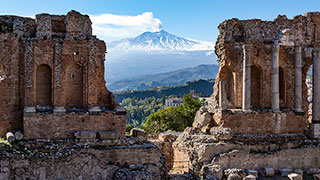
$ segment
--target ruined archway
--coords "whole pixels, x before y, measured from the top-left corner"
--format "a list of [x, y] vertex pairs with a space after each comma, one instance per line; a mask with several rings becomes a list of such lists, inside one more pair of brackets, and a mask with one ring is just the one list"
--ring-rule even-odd
[[251, 103], [251, 107], [256, 108], [260, 108], [261, 106], [261, 79], [262, 75], [261, 70], [258, 66], [254, 65], [252, 65], [251, 68], [251, 78], [250, 82], [251, 84], [250, 95]]
[[52, 76], [52, 72], [50, 66], [43, 64], [38, 67], [36, 71], [36, 104], [42, 106], [51, 106], [51, 88]]
[[284, 75], [284, 71], [282, 67], [279, 67], [279, 93], [280, 107], [285, 107], [285, 86]]
[[66, 71], [66, 86], [65, 84], [66, 89], [65, 93], [66, 105], [67, 108], [75, 107], [78, 108], [82, 108], [83, 106], [83, 69], [80, 65], [74, 64], [70, 64], [72, 65], [69, 65]]
[[234, 108], [235, 104], [235, 83], [234, 72], [230, 69], [232, 68], [227, 67], [223, 67], [221, 71], [221, 75], [222, 79], [225, 83], [226, 98], [227, 102], [227, 108]]

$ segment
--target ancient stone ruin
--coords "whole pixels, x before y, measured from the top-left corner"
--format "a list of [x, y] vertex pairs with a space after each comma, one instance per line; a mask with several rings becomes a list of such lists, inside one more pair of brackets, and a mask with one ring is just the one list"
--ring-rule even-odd
[[[320, 138], [319, 123], [319, 105], [320, 97], [318, 92], [320, 87], [318, 84], [320, 80], [318, 62], [320, 59], [318, 48], [319, 44], [320, 13], [314, 12], [288, 19], [284, 16], [279, 16], [273, 21], [264, 21], [256, 19], [250, 20], [243, 20], [233, 19], [222, 22], [219, 26], [220, 34], [216, 43], [216, 51], [220, 68], [214, 88], [215, 92], [213, 96], [214, 105], [208, 110], [214, 114], [213, 118], [216, 125], [230, 128], [237, 133], [308, 133], [310, 125], [310, 136], [316, 138]], [[313, 99], [312, 122], [308, 120], [308, 108], [306, 78], [307, 71], [313, 63]]]
[[125, 110], [120, 108], [113, 95], [105, 88], [104, 71], [104, 65], [106, 49], [105, 43], [92, 35], [91, 21], [87, 15], [83, 15], [75, 11], [71, 11], [66, 15], [37, 14], [35, 19], [13, 16], [0, 16], [0, 123], [0, 137], [4, 136], [8, 130], [19, 130], [24, 132], [25, 138], [73, 138], [73, 132], [81, 130], [91, 130], [96, 131], [115, 130], [123, 137], [125, 133]]
[[[267, 178], [280, 179], [284, 177], [291, 179], [320, 178], [320, 139], [320, 72], [320, 12], [307, 13], [288, 20], [286, 16], [279, 16], [273, 21], [229, 19], [219, 25], [220, 34], [216, 43], [216, 52], [220, 66], [209, 108], [202, 107], [197, 113], [192, 127], [188, 127], [183, 133], [165, 133], [154, 136], [152, 140], [156, 145], [146, 141], [148, 135], [141, 129], [132, 129], [132, 136], [125, 136], [125, 110], [119, 106], [112, 94], [105, 87], [104, 75], [105, 43], [93, 36], [89, 17], [71, 10], [67, 15], [38, 14], [35, 19], [12, 16], [0, 16], [0, 136], [4, 136], [8, 131], [24, 133], [25, 140], [16, 141], [10, 146], [0, 142], [0, 179], [200, 179], [199, 175], [204, 179], [255, 179], [262, 176]], [[313, 94], [312, 119], [308, 115], [307, 87], [305, 83], [308, 69], [313, 64]], [[184, 174], [166, 176], [168, 172], [175, 174]], [[14, 136], [11, 132], [7, 138]]]
[[[287, 178], [291, 179], [314, 178], [320, 177], [320, 161], [319, 157], [320, 117], [320, 72], [320, 12], [311, 12], [289, 19], [285, 16], [279, 16], [272, 21], [263, 21], [258, 19], [244, 20], [232, 19], [226, 20], [218, 26], [220, 33], [216, 42], [215, 50], [220, 67], [214, 86], [214, 92], [211, 98], [211, 104], [209, 108], [202, 107], [197, 113], [192, 127], [188, 127], [181, 135], [174, 134], [175, 138], [169, 142], [161, 140], [162, 135], [152, 141], [158, 144], [171, 163], [167, 164], [171, 173], [196, 173], [204, 179], [254, 179], [261, 177], [276, 179]], [[313, 86], [312, 119], [309, 113], [308, 90], [306, 84], [307, 72], [312, 65], [313, 69], [312, 74]]]
[[[120, 107], [113, 95], [105, 88], [104, 73], [104, 65], [106, 49], [105, 43], [92, 35], [91, 21], [87, 15], [83, 15], [75, 11], [71, 11], [66, 15], [56, 15], [42, 14], [36, 15], [36, 19], [13, 16], [0, 16], [0, 157], [0, 179], [132, 179], [165, 179], [167, 175], [165, 161], [159, 148], [146, 140], [135, 136], [141, 136], [141, 133], [136, 133], [132, 136], [125, 136], [126, 120], [126, 110]], [[5, 135], [9, 145], [2, 139]]]

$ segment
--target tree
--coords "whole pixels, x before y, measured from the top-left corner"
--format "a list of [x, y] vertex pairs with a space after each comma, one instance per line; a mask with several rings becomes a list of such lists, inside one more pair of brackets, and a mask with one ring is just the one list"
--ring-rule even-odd
[[196, 113], [202, 105], [203, 101], [200, 101], [198, 97], [193, 98], [191, 92], [183, 97], [183, 105], [176, 107], [170, 107], [158, 110], [156, 113], [150, 115], [142, 127], [143, 128], [149, 133], [156, 133], [168, 131], [183, 131], [186, 127], [191, 126], [192, 126], [193, 121]]
[[127, 123], [128, 125], [132, 124], [134, 127], [138, 127], [143, 124], [144, 124], [149, 115], [154, 113], [159, 109], [163, 108], [162, 98], [158, 99], [154, 97], [151, 97], [143, 99], [139, 99], [135, 97], [131, 98], [126, 98], [122, 100], [121, 105], [125, 107], [127, 111]]

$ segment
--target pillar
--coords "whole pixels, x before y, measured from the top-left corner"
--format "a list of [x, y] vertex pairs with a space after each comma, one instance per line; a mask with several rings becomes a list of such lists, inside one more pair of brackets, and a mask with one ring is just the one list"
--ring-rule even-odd
[[242, 102], [242, 109], [245, 110], [249, 110], [251, 106], [251, 91], [250, 93], [251, 87], [251, 65], [250, 50], [250, 46], [248, 45], [243, 45], [243, 83]]
[[221, 110], [225, 110], [227, 108], [226, 103], [226, 95], [225, 82], [221, 80], [219, 83], [219, 108], [220, 106]]
[[273, 112], [277, 112], [280, 111], [279, 104], [279, 52], [280, 46], [276, 40], [273, 46], [272, 66], [272, 110]]
[[295, 85], [294, 108], [295, 112], [303, 112], [302, 107], [302, 61], [301, 46], [297, 46], [295, 49]]
[[313, 70], [312, 79], [313, 85], [312, 104], [312, 123], [311, 127], [312, 135], [313, 138], [320, 138], [320, 59], [319, 50], [317, 47], [313, 52]]
[[62, 116], [66, 114], [66, 108], [65, 110], [63, 99], [64, 99], [62, 91], [62, 69], [63, 71], [62, 64], [62, 50], [63, 46], [62, 43], [57, 42], [54, 48], [55, 55], [54, 56], [54, 69], [53, 67], [54, 74], [53, 79], [54, 77], [53, 86], [53, 91], [54, 89], [53, 98], [53, 105], [54, 103], [53, 114], [56, 116]]

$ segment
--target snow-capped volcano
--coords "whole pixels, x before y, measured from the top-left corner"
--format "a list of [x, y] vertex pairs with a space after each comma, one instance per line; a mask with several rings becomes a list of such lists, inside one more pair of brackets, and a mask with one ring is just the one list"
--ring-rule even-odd
[[106, 72], [105, 76], [107, 83], [133, 78], [140, 76], [167, 72], [190, 67], [194, 67], [203, 64], [212, 64], [216, 63], [216, 57], [214, 53], [214, 43], [209, 42], [193, 40], [176, 36], [169, 33], [163, 30], [156, 32], [146, 32], [134, 38], [123, 39], [119, 41], [115, 41], [107, 44], [107, 51]]
[[121, 51], [125, 52], [132, 51], [155, 51], [153, 50], [160, 51], [213, 51], [214, 45], [212, 42], [200, 41], [179, 37], [171, 34], [163, 30], [156, 32], [145, 32], [138, 36], [134, 38], [123, 39], [119, 41], [115, 41], [108, 44], [109, 51]]

